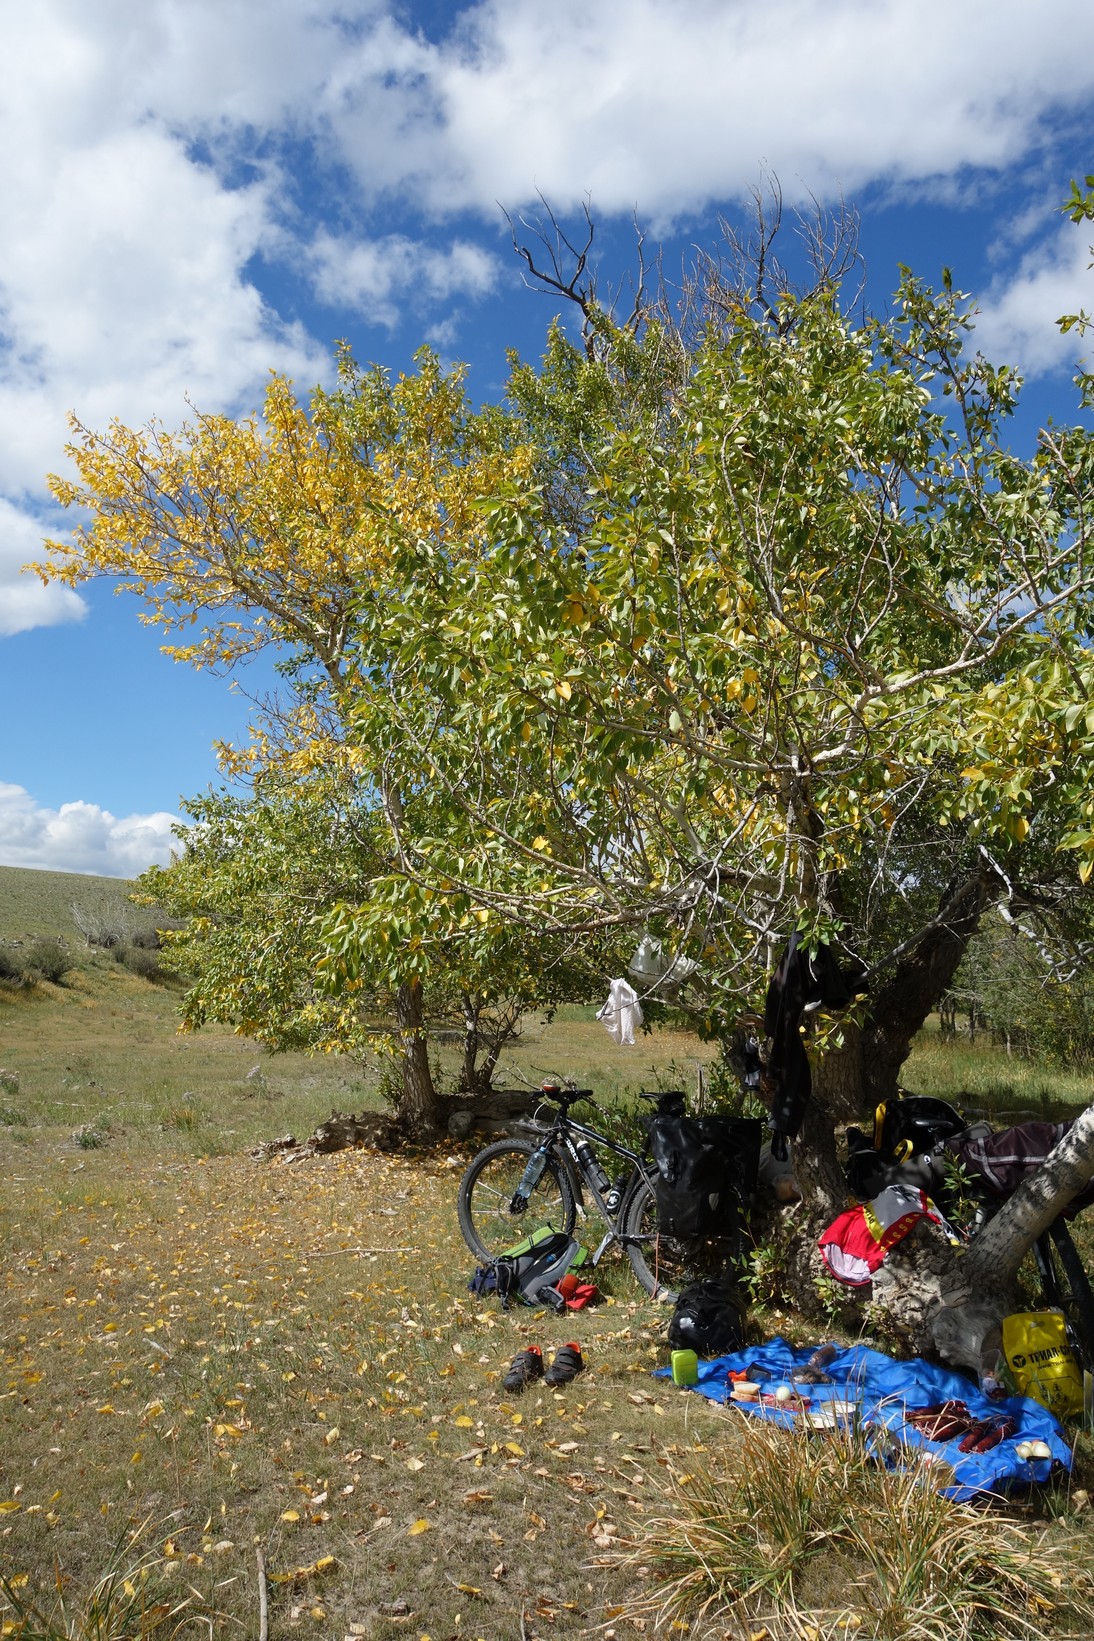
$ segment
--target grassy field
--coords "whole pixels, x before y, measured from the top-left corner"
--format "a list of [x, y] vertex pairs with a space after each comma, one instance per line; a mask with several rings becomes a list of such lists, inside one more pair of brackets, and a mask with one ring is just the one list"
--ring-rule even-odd
[[[0, 994], [0, 1166], [0, 1568], [16, 1604], [35, 1600], [48, 1618], [33, 1634], [107, 1637], [154, 1633], [258, 1636], [262, 1553], [271, 1635], [506, 1641], [648, 1633], [700, 1638], [756, 1632], [641, 1609], [651, 1585], [646, 1523], [691, 1520], [717, 1479], [780, 1461], [743, 1447], [740, 1417], [649, 1377], [666, 1358], [664, 1311], [646, 1301], [621, 1263], [601, 1268], [602, 1306], [569, 1319], [475, 1301], [465, 1289], [472, 1262], [456, 1231], [454, 1195], [469, 1149], [444, 1145], [429, 1156], [386, 1158], [360, 1151], [290, 1165], [252, 1160], [252, 1143], [291, 1130], [303, 1136], [332, 1109], [374, 1104], [375, 1070], [330, 1058], [272, 1057], [225, 1030], [176, 1035], [177, 992], [141, 979], [99, 954], [58, 986]], [[684, 1034], [663, 1034], [617, 1050], [585, 1010], [567, 1010], [549, 1026], [530, 1020], [502, 1081], [568, 1071], [610, 1096], [645, 1085], [693, 1087], [708, 1050]], [[971, 1058], [927, 1035], [909, 1065], [909, 1086], [1041, 1109], [1045, 1099], [1088, 1100], [1094, 1090], [987, 1054]], [[815, 1561], [801, 1588], [829, 1616], [769, 1635], [872, 1635], [878, 1601], [867, 1563]], [[499, 1382], [515, 1349], [534, 1341], [549, 1351], [571, 1337], [583, 1345], [588, 1371], [566, 1389], [506, 1397]], [[1039, 1566], [1085, 1578], [1065, 1492], [1030, 1533]], [[1086, 1634], [1087, 1629], [1033, 1602], [1039, 1635]], [[745, 1525], [755, 1555], [770, 1562], [773, 1524]], [[914, 1626], [913, 1579], [904, 1614], [884, 1634], [928, 1635]], [[791, 1317], [764, 1316], [763, 1333], [796, 1332]]]
[[63, 938], [73, 944], [82, 944], [82, 939], [73, 917], [72, 906], [94, 909], [110, 909], [125, 917], [136, 913], [127, 898], [133, 887], [129, 882], [116, 878], [0, 867], [0, 941], [21, 940], [34, 935]]

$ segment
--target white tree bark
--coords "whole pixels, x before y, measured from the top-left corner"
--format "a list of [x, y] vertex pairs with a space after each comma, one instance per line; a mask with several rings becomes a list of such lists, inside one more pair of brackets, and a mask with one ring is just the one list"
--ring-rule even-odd
[[990, 1337], [1013, 1305], [1013, 1291], [1018, 1269], [1035, 1240], [1094, 1176], [1094, 1107], [1087, 1107], [1037, 1171], [1024, 1182], [962, 1255], [950, 1261], [940, 1276], [938, 1305], [929, 1319], [930, 1340], [943, 1359], [978, 1372]]

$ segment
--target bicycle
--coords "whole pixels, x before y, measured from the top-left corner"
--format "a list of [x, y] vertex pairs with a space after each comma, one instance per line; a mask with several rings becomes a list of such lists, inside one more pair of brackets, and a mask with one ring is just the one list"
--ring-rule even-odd
[[[587, 1218], [586, 1193], [606, 1229], [592, 1257], [594, 1267], [613, 1245], [624, 1251], [644, 1291], [661, 1302], [674, 1302], [680, 1289], [700, 1277], [721, 1274], [736, 1250], [725, 1238], [673, 1238], [659, 1232], [657, 1224], [656, 1169], [647, 1147], [640, 1153], [570, 1116], [570, 1107], [582, 1100], [594, 1101], [592, 1091], [547, 1085], [541, 1091], [545, 1100], [559, 1105], [553, 1121], [533, 1137], [508, 1137], [489, 1144], [472, 1160], [459, 1185], [457, 1207], [461, 1232], [473, 1254], [487, 1262], [511, 1251], [516, 1243], [540, 1231], [559, 1231], [572, 1236], [579, 1212]], [[681, 1114], [684, 1096], [676, 1092], [642, 1092], [638, 1097], [655, 1102], [658, 1114]], [[606, 1148], [625, 1164], [612, 1181], [593, 1147]]]
[[1032, 1249], [1046, 1306], [1063, 1312], [1070, 1341], [1079, 1363], [1085, 1371], [1094, 1373], [1094, 1294], [1081, 1256], [1072, 1238], [1066, 1220], [1061, 1216], [1036, 1240]]

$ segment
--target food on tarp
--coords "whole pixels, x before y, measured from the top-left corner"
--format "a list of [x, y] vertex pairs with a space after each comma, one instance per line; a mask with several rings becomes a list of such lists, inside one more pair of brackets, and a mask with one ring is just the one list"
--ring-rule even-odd
[[760, 1399], [764, 1405], [787, 1411], [794, 1412], [809, 1406], [808, 1399], [804, 1398], [787, 1385], [781, 1385], [775, 1392], [761, 1391]]
[[1015, 1450], [1019, 1459], [1026, 1461], [1049, 1459], [1053, 1456], [1049, 1445], [1041, 1439], [1032, 1439], [1019, 1442]]
[[838, 1347], [833, 1344], [826, 1344], [813, 1352], [805, 1366], [795, 1369], [792, 1376], [795, 1382], [802, 1384], [830, 1384], [834, 1382], [831, 1376], [825, 1371], [838, 1353]]

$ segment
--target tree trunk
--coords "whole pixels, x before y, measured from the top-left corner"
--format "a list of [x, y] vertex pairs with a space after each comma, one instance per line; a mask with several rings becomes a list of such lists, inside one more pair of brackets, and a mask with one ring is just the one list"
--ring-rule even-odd
[[[860, 1025], [851, 1010], [838, 1029], [838, 1037], [821, 1057], [811, 1056], [812, 1091], [794, 1151], [795, 1169], [803, 1197], [797, 1242], [789, 1260], [788, 1281], [794, 1300], [806, 1314], [819, 1311], [817, 1278], [824, 1269], [815, 1245], [818, 1234], [848, 1203], [848, 1189], [840, 1162], [841, 1131], [849, 1125], [872, 1125], [875, 1106], [897, 1094], [899, 1071], [907, 1057], [913, 1039], [950, 984], [983, 911], [997, 891], [996, 878], [986, 870], [946, 889], [937, 919], [889, 970], [887, 980], [870, 991]], [[892, 1307], [901, 1327], [918, 1334], [941, 1302], [940, 1272], [921, 1266], [902, 1272], [901, 1292], [892, 1294]], [[948, 1263], [945, 1246], [933, 1255], [933, 1265]], [[889, 1302], [879, 1293], [878, 1302], [888, 1308]]]
[[979, 1368], [985, 1342], [1013, 1305], [1013, 1292], [1019, 1266], [1039, 1235], [1046, 1230], [1094, 1175], [1094, 1107], [1085, 1109], [1042, 1166], [1018, 1188], [960, 1258], [952, 1259], [941, 1280], [940, 1305], [930, 1321], [931, 1342], [939, 1354], [958, 1365]]
[[398, 1113], [400, 1123], [411, 1139], [430, 1139], [436, 1136], [439, 1126], [439, 1110], [429, 1064], [423, 1017], [421, 981], [415, 980], [400, 986], [396, 995], [395, 1012], [400, 1044], [400, 1065], [403, 1087], [403, 1094]]
[[862, 1034], [863, 1104], [871, 1109], [896, 1094], [899, 1071], [907, 1057], [913, 1039], [948, 988], [985, 909], [998, 892], [997, 878], [985, 870], [946, 891], [937, 922], [895, 963], [884, 983], [871, 993]]

